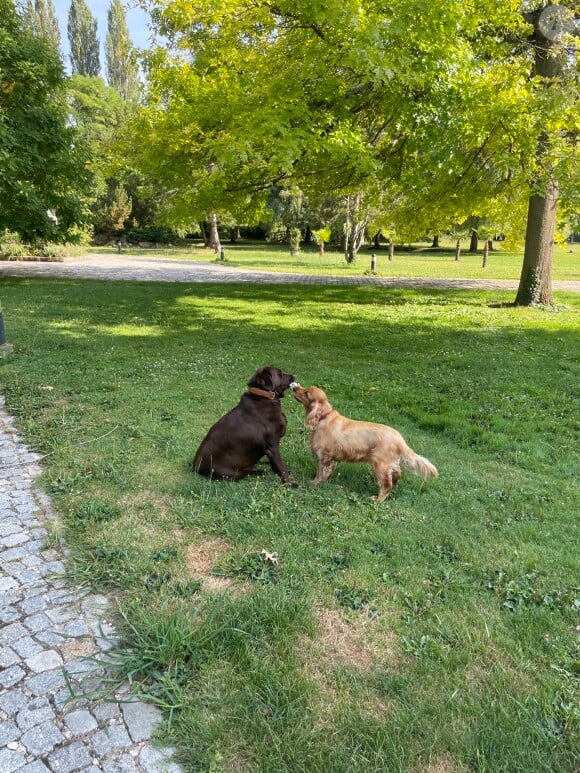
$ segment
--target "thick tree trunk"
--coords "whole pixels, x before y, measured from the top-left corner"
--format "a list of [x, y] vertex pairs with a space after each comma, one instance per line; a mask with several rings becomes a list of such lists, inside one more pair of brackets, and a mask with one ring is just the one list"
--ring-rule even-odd
[[534, 194], [530, 197], [526, 232], [524, 258], [517, 295], [515, 301], [515, 305], [550, 304], [553, 298], [551, 281], [553, 241], [555, 229], [557, 198], [557, 184], [551, 180], [544, 195]]
[[456, 243], [455, 254], [455, 261], [459, 261], [460, 260], [461, 250], [461, 244], [460, 239], [457, 239]]
[[477, 253], [478, 249], [478, 234], [476, 229], [472, 229], [471, 233], [470, 242], [469, 253], [472, 254]]
[[394, 258], [394, 243], [392, 239], [390, 239], [389, 242], [389, 248], [388, 259], [391, 263], [392, 262]]
[[437, 234], [433, 236], [433, 239], [431, 247], [434, 248], [439, 248], [439, 235]]
[[[515, 301], [515, 305], [549, 304], [552, 302], [552, 257], [558, 195], [557, 181], [549, 176], [550, 164], [548, 156], [549, 136], [543, 132], [538, 139], [536, 154], [538, 169], [549, 172], [540, 180], [536, 180], [529, 199], [524, 256], [519, 285]], [[557, 28], [556, 21], [568, 12], [563, 6], [549, 6], [524, 15], [525, 20], [534, 25], [533, 41], [535, 56], [535, 73], [545, 79], [543, 88], [549, 88], [550, 81], [562, 77], [566, 56], [563, 50], [563, 37], [557, 33], [552, 34]], [[551, 23], [547, 26], [542, 24], [542, 18], [546, 13], [551, 14]]]
[[219, 233], [218, 228], [218, 219], [216, 213], [211, 213], [210, 218], [210, 245], [216, 254], [220, 254], [221, 250], [221, 245]]

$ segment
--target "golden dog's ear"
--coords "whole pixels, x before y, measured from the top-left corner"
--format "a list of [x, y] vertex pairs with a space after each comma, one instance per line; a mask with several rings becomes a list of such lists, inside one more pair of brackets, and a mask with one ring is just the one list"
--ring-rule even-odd
[[309, 429], [315, 429], [318, 423], [321, 412], [321, 404], [317, 401], [313, 401], [310, 405], [306, 417], [305, 422], [305, 426]]

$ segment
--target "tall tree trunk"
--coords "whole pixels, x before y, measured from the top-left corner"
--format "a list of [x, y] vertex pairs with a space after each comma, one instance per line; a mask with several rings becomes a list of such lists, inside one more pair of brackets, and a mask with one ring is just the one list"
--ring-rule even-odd
[[210, 244], [207, 232], [204, 221], [200, 221], [200, 223], [199, 223], [203, 241], [204, 243], [204, 248], [206, 248], [210, 246]]
[[515, 301], [515, 305], [550, 304], [553, 298], [551, 280], [553, 243], [555, 229], [557, 198], [557, 183], [551, 180], [544, 195], [533, 194], [529, 201], [523, 265], [517, 295]]
[[[547, 157], [549, 145], [549, 136], [543, 132], [538, 139], [536, 154], [538, 169], [548, 171], [547, 175], [534, 181], [529, 201], [524, 257], [518, 290], [514, 305], [548, 304], [552, 302], [552, 258], [558, 196], [558, 186], [556, 180], [550, 177], [550, 163]], [[549, 82], [562, 76], [566, 59], [562, 43], [562, 36], [552, 32], [557, 28], [554, 22], [569, 12], [562, 6], [549, 6], [524, 15], [525, 20], [534, 25], [533, 41], [535, 56], [535, 73], [545, 79], [543, 88], [549, 88]], [[551, 21], [546, 28], [542, 23], [546, 14], [552, 14]]]
[[472, 254], [477, 253], [478, 249], [478, 234], [476, 229], [472, 229], [471, 233], [470, 242], [469, 253]]
[[482, 262], [482, 268], [486, 268], [488, 259], [489, 247], [489, 242], [486, 238], [484, 241], [483, 257]]
[[433, 239], [431, 247], [434, 248], [439, 248], [440, 244], [439, 243], [439, 234], [435, 234], [433, 237]]
[[457, 239], [456, 243], [455, 254], [455, 261], [459, 261], [460, 260], [461, 250], [461, 243], [460, 239]]
[[220, 254], [221, 250], [221, 245], [219, 233], [218, 228], [218, 221], [217, 214], [214, 212], [210, 214], [210, 245], [216, 254]]
[[345, 242], [344, 247], [345, 261], [350, 264], [354, 262], [359, 251], [364, 243], [365, 233], [368, 222], [368, 217], [365, 213], [361, 218], [360, 214], [362, 199], [362, 195], [358, 193], [353, 196], [349, 195], [346, 196], [346, 215], [344, 229]]
[[394, 258], [394, 242], [391, 238], [389, 241], [389, 250], [388, 259], [391, 263], [392, 262]]

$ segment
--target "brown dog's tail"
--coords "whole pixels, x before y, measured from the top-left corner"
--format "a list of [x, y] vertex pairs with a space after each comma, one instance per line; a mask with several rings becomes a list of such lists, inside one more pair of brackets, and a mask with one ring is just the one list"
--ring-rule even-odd
[[408, 448], [400, 460], [403, 465], [417, 475], [418, 475], [425, 479], [438, 477], [438, 471], [434, 465], [426, 458], [415, 453], [412, 449]]

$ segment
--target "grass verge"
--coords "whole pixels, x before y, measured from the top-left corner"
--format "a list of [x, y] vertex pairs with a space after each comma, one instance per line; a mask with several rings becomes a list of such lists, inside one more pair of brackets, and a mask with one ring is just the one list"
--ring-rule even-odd
[[[320, 287], [201, 285], [7, 279], [1, 288], [5, 322], [15, 355], [0, 364], [0, 385], [28, 443], [46, 455], [43, 482], [61, 515], [74, 581], [107, 591], [119, 604], [124, 639], [117, 666], [168, 712], [167, 736], [188, 770], [237, 771], [573, 771], [577, 760], [578, 711], [573, 699], [577, 680], [578, 488], [578, 298], [561, 294], [557, 310], [492, 308], [487, 304], [511, 300], [511, 294]], [[368, 467], [344, 464], [323, 488], [309, 487], [315, 468], [303, 426], [303, 409], [289, 395], [283, 403], [290, 424], [281, 451], [300, 488], [289, 491], [272, 475], [231, 485], [194, 476], [187, 464], [210, 424], [236, 403], [255, 367], [269, 362], [291, 371], [304, 384], [319, 383], [342, 414], [396, 425], [414, 449], [437, 464], [441, 478], [426, 484], [408, 472], [384, 505], [370, 502], [376, 487]], [[277, 563], [261, 552], [277, 553]]]

